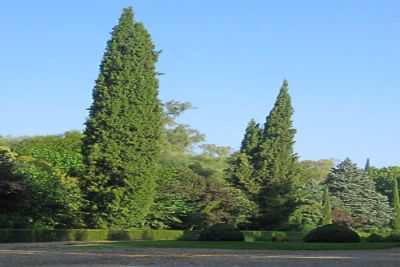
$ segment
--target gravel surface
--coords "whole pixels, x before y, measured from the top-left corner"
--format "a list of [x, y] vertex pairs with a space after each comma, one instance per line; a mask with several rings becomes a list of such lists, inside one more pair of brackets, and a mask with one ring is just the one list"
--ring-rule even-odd
[[377, 266], [385, 267], [400, 266], [400, 248], [385, 250], [339, 251], [288, 251], [244, 250], [198, 249], [123, 248], [119, 249], [99, 248], [80, 248], [71, 246], [72, 242], [55, 242], [51, 243], [28, 243], [0, 244], [0, 267], [34, 267], [38, 266], [61, 267], [71, 266], [75, 267], [98, 266], [107, 267], [122, 266], [126, 267], [141, 266], [255, 266], [279, 267], [284, 266], [319, 266], [323, 267], [338, 266], [342, 267], [349, 266], [355, 267], [360, 266], [364, 267]]

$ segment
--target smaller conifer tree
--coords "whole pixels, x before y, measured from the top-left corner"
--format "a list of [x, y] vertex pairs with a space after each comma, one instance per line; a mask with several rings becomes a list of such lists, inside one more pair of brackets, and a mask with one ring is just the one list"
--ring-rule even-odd
[[323, 197], [323, 224], [325, 225], [330, 224], [332, 223], [331, 208], [330, 197], [328, 189], [328, 187], [325, 187]]
[[400, 231], [400, 205], [399, 194], [397, 177], [394, 177], [393, 182], [393, 200], [394, 218], [394, 224], [393, 226], [396, 231]]

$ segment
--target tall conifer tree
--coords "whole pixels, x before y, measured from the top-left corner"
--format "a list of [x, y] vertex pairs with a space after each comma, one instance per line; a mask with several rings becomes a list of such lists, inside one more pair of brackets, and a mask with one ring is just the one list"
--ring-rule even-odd
[[262, 134], [257, 157], [256, 170], [256, 175], [261, 184], [261, 189], [259, 194], [258, 201], [261, 210], [260, 227], [267, 229], [275, 228], [287, 222], [289, 216], [295, 207], [294, 184], [296, 180], [296, 167], [297, 157], [293, 150], [294, 142], [294, 138], [296, 131], [292, 125], [292, 121], [293, 109], [290, 96], [288, 92], [288, 84], [285, 79], [274, 106], [266, 120], [265, 126]]
[[393, 202], [394, 218], [394, 222], [393, 226], [396, 231], [400, 231], [400, 202], [399, 198], [398, 181], [398, 177], [394, 177], [393, 182]]
[[323, 201], [323, 224], [325, 225], [330, 224], [332, 223], [331, 208], [330, 196], [329, 194], [328, 187], [326, 187], [324, 188]]
[[158, 82], [155, 66], [158, 56], [149, 34], [141, 23], [135, 23], [133, 19], [133, 12], [131, 8], [125, 8], [121, 16], [118, 25], [114, 28], [107, 46], [100, 68], [100, 72], [93, 91], [93, 102], [90, 108], [90, 114], [86, 124], [83, 152], [86, 169], [83, 184], [89, 203], [88, 208], [90, 216], [87, 223], [92, 227], [121, 229], [140, 226], [153, 200], [160, 140], [162, 111], [158, 97]]

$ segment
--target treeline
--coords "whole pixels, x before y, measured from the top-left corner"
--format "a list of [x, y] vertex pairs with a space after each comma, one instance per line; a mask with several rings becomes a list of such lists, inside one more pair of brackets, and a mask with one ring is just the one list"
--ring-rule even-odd
[[232, 152], [230, 148], [204, 143], [205, 136], [189, 126], [177, 122], [177, 118], [184, 112], [193, 108], [191, 104], [172, 101], [161, 103], [158, 98], [158, 73], [155, 68], [159, 54], [142, 24], [134, 21], [132, 9], [128, 8], [123, 13], [108, 42], [93, 93], [93, 102], [84, 132], [71, 131], [61, 135], [18, 138], [0, 137], [0, 228], [88, 228], [111, 229], [149, 228], [158, 229], [201, 229], [207, 226], [220, 223], [232, 224], [242, 229], [268, 230], [273, 229], [306, 231], [321, 225], [335, 222], [368, 231], [390, 227], [400, 230], [400, 211], [397, 180], [400, 175], [400, 167], [374, 168], [368, 162], [365, 169], [360, 169], [348, 159], [336, 165], [332, 160], [300, 161], [293, 149], [296, 131], [292, 125], [293, 109], [286, 79], [280, 90], [274, 106], [263, 125], [251, 120], [246, 128], [239, 152]]

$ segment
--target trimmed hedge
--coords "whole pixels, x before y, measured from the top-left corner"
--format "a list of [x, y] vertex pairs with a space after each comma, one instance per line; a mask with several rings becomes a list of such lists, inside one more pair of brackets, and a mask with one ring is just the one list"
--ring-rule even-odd
[[368, 242], [374, 243], [377, 242], [400, 242], [400, 233], [396, 232], [394, 232], [386, 236], [379, 234], [374, 233], [369, 236], [366, 240]]
[[[275, 231], [242, 231], [245, 237], [245, 241], [272, 241], [277, 232]], [[286, 237], [288, 241], [302, 241], [304, 237], [307, 233], [306, 232], [290, 231], [281, 232], [286, 234]]]
[[81, 229], [56, 229], [52, 230], [44, 229], [0, 229], [0, 243], [11, 242], [42, 242], [65, 241], [117, 241], [122, 240], [126, 241], [135, 240], [186, 240], [191, 241], [198, 240], [199, 231], [168, 230], [103, 230]]
[[[96, 241], [149, 240], [176, 240], [197, 241], [199, 236], [199, 231], [169, 230], [104, 230], [82, 229], [56, 229], [52, 230], [46, 229], [0, 229], [0, 243], [11, 242], [42, 242], [65, 241]], [[240, 231], [244, 234], [245, 241], [272, 241], [274, 231]], [[283, 233], [286, 233], [288, 241], [302, 241], [302, 240], [306, 233], [302, 232], [288, 231]]]

